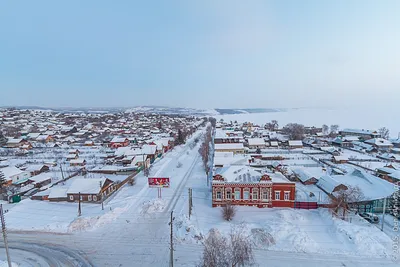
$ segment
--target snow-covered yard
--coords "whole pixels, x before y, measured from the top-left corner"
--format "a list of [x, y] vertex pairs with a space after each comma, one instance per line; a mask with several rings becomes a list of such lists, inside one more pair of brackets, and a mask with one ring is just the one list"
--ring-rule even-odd
[[[355, 255], [360, 255], [368, 257], [389, 257], [391, 252], [392, 239], [373, 225], [358, 216], [353, 217], [350, 223], [332, 216], [327, 209], [308, 210], [275, 208], [269, 209], [262, 209], [254, 207], [237, 207], [237, 214], [231, 222], [223, 221], [221, 214], [221, 208], [211, 208], [211, 194], [206, 185], [206, 178], [202, 171], [201, 165], [199, 163], [190, 179], [187, 186], [193, 188], [193, 214], [189, 220], [187, 206], [183, 208], [175, 223], [176, 241], [182, 244], [201, 244], [201, 240], [206, 236], [209, 230], [213, 228], [224, 234], [228, 234], [231, 229], [232, 225], [243, 224], [256, 249], [266, 249], [272, 251], [330, 254]], [[184, 198], [187, 199], [187, 193]]]

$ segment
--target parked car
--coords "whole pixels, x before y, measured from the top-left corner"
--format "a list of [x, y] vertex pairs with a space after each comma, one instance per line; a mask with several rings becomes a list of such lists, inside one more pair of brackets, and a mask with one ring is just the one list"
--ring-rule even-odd
[[359, 215], [366, 220], [371, 223], [379, 223], [379, 217], [373, 214], [369, 213], [360, 213]]

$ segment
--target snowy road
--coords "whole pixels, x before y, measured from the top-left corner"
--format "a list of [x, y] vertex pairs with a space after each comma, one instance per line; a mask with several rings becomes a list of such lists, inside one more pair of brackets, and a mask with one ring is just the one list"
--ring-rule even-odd
[[[10, 234], [9, 239], [13, 241], [9, 243], [9, 248], [12, 259], [22, 267], [34, 266], [51, 267], [73, 266], [88, 267], [93, 266], [88, 259], [81, 255], [81, 253], [71, 248], [65, 247], [61, 239], [57, 243], [57, 244], [45, 242], [41, 235], [30, 233], [28, 234]], [[0, 260], [6, 260], [4, 247], [0, 245]], [[57, 235], [50, 235], [50, 241]]]
[[[86, 251], [87, 255], [96, 266], [132, 266], [133, 262], [140, 263], [140, 266], [168, 266], [169, 262], [169, 229], [170, 211], [182, 209], [182, 201], [186, 192], [186, 182], [191, 175], [194, 167], [201, 161], [198, 152], [198, 146], [192, 147], [188, 144], [183, 147], [178, 147], [173, 151], [165, 155], [163, 159], [156, 163], [151, 171], [150, 175], [154, 177], [170, 177], [171, 181], [171, 188], [162, 190], [162, 200], [157, 200], [162, 207], [160, 207], [161, 212], [153, 212], [143, 209], [144, 203], [153, 201], [157, 199], [157, 189], [148, 188], [146, 177], [139, 175], [135, 187], [142, 187], [138, 194], [127, 202], [122, 213], [112, 221], [92, 231], [84, 232], [76, 236], [74, 244], [82, 250]], [[116, 196], [112, 201], [124, 201], [120, 196]], [[197, 135], [202, 134], [199, 131]], [[194, 139], [194, 136], [188, 143]]]
[[[15, 232], [9, 233], [9, 237], [11, 252], [11, 258], [22, 266], [139, 266], [165, 266], [169, 265], [169, 227], [170, 211], [176, 208], [184, 191], [186, 182], [190, 176], [194, 166], [199, 162], [198, 146], [190, 146], [194, 139], [200, 137], [203, 131], [197, 131], [186, 145], [178, 147], [164, 155], [162, 159], [158, 160], [151, 169], [150, 176], [157, 177], [171, 177], [171, 188], [163, 189], [161, 200], [157, 200], [157, 189], [148, 188], [147, 178], [140, 174], [136, 177], [136, 184], [132, 186], [125, 186], [113, 198], [106, 202], [104, 214], [100, 216], [79, 217], [71, 225], [75, 231], [68, 234], [55, 234], [36, 231], [32, 232], [26, 231], [22, 233]], [[146, 203], [155, 200], [160, 202], [160, 213], [142, 209]], [[83, 204], [83, 216], [85, 213], [85, 204]], [[87, 203], [86, 210], [91, 209]], [[5, 252], [0, 254], [5, 257]]]

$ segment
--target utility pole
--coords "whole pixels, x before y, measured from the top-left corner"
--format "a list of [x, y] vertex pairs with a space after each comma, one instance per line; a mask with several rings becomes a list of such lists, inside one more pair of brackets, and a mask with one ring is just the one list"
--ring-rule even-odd
[[173, 222], [175, 218], [173, 216], [173, 211], [171, 211], [171, 216], [169, 226], [170, 224], [170, 267], [173, 267], [174, 265], [174, 258], [173, 253], [174, 249], [173, 244]]
[[387, 199], [385, 196], [383, 206], [383, 213], [381, 227], [381, 231], [383, 231], [384, 225], [384, 220], [386, 209]]
[[2, 227], [2, 231], [3, 235], [5, 248], [7, 257], [8, 265], [8, 267], [12, 267], [11, 263], [11, 259], [10, 258], [8, 244], [7, 235], [5, 221], [3, 209], [2, 204], [0, 204], [0, 214]]
[[189, 203], [189, 221], [192, 213], [192, 189], [190, 188], [188, 189], [189, 199], [188, 197]]
[[99, 182], [100, 186], [100, 194], [101, 200], [102, 210], [104, 210], [103, 199], [103, 195], [101, 190], [102, 188], [102, 182], [101, 181]]
[[78, 198], [78, 216], [81, 216], [81, 195], [79, 191]]
[[64, 176], [62, 168], [62, 163], [60, 163], [60, 167], [62, 178], [62, 180], [64, 180]]

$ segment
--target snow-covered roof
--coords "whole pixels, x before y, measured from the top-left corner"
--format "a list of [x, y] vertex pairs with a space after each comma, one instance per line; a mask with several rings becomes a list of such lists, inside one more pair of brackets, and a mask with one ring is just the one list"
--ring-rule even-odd
[[79, 159], [73, 159], [69, 161], [70, 163], [75, 164], [83, 164], [85, 161], [86, 160], [81, 158]]
[[311, 179], [312, 178], [314, 178], [318, 180], [320, 177], [325, 175], [325, 171], [320, 167], [292, 167], [290, 168], [302, 182], [305, 182]]
[[270, 141], [270, 145], [276, 147], [279, 145], [278, 142], [279, 141]]
[[337, 156], [334, 156], [334, 160], [337, 161], [348, 161], [349, 159], [349, 157], [345, 155], [341, 155]]
[[388, 167], [386, 166], [379, 168], [376, 169], [379, 171], [390, 174], [397, 171], [397, 169]]
[[44, 167], [46, 167], [46, 165], [42, 164], [31, 164], [33, 165], [28, 165], [25, 170], [31, 172], [35, 171], [39, 171]]
[[236, 155], [235, 156], [225, 157], [214, 157], [214, 166], [221, 166], [221, 165], [225, 167], [231, 165], [239, 165], [243, 166], [244, 165], [248, 165], [250, 157], [244, 155], [240, 156]]
[[125, 142], [127, 138], [125, 137], [115, 137], [110, 141], [113, 143], [123, 143]]
[[120, 156], [123, 155], [127, 156], [146, 155], [154, 155], [157, 149], [157, 146], [155, 145], [143, 145], [143, 147], [141, 148], [126, 147], [124, 148], [118, 148], [116, 152], [115, 153], [116, 156]]
[[252, 168], [247, 166], [227, 166], [229, 167], [218, 168], [215, 173], [216, 174], [220, 175], [224, 178], [226, 182], [233, 183], [258, 183], [262, 175], [261, 173], [256, 171]]
[[320, 150], [327, 152], [333, 153], [334, 152], [338, 151], [338, 149], [334, 147], [330, 146], [325, 146], [327, 147], [320, 147]]
[[353, 129], [345, 128], [347, 129], [343, 129], [341, 132], [357, 134], [367, 135], [376, 134], [378, 133], [369, 130], [359, 129]]
[[395, 171], [387, 175], [391, 178], [394, 179], [395, 179], [400, 181], [400, 171], [398, 170]]
[[359, 138], [356, 136], [344, 136], [343, 139], [343, 141], [351, 142], [354, 141], [359, 141]]
[[51, 176], [49, 173], [43, 173], [36, 175], [29, 178], [29, 180], [36, 182], [34, 183], [39, 183], [50, 179], [50, 181], [52, 177]]
[[136, 155], [133, 160], [132, 159], [131, 165], [136, 165], [138, 163], [142, 163], [146, 160], [147, 156], [145, 155]]
[[226, 157], [224, 158], [229, 157], [233, 157], [234, 155], [234, 153], [232, 152], [222, 152], [216, 151], [214, 154], [214, 158], [219, 157]]
[[215, 174], [220, 175], [224, 178], [226, 182], [231, 183], [259, 183], [261, 178], [264, 174], [269, 176], [272, 182], [279, 183], [291, 183], [283, 174], [279, 172], [269, 173], [263, 173], [258, 171], [254, 168], [248, 166], [238, 165], [232, 165], [230, 166], [224, 167], [216, 169]]
[[36, 138], [41, 134], [39, 133], [30, 133], [26, 135], [28, 136], [26, 137], [32, 138]]
[[316, 202], [319, 204], [328, 204], [330, 203], [330, 199], [328, 195], [323, 191], [315, 185], [304, 185], [300, 183], [296, 183], [296, 201], [303, 202]]
[[379, 157], [383, 159], [392, 160], [396, 160], [396, 161], [400, 160], [400, 155], [393, 154], [387, 153], [380, 155]]
[[358, 141], [353, 141], [353, 143], [352, 141], [353, 145], [358, 146], [367, 150], [372, 150], [374, 147], [372, 145], [368, 144]]
[[62, 187], [52, 187], [50, 190], [49, 196], [48, 197], [49, 199], [58, 198], [65, 198], [67, 197], [67, 193], [68, 188]]
[[393, 185], [387, 181], [379, 178], [362, 170], [354, 169], [353, 172], [344, 175], [324, 176], [320, 178], [317, 184], [320, 188], [329, 193], [332, 193], [335, 187], [342, 184], [348, 187], [359, 187], [364, 195], [364, 200], [370, 200], [381, 199], [387, 197], [391, 195], [396, 191]]
[[362, 170], [354, 169], [353, 172], [343, 175], [334, 176], [338, 181], [348, 186], [356, 187], [357, 186], [360, 188], [364, 195], [365, 200], [370, 200], [381, 199], [387, 197], [391, 195], [396, 191], [393, 184], [387, 181], [377, 177]]
[[6, 178], [6, 180], [12, 179], [10, 177], [23, 173], [25, 172], [21, 170], [14, 166], [8, 166], [10, 167], [1, 168], [0, 171], [2, 171]]
[[262, 138], [249, 138], [248, 141], [249, 146], [264, 146], [265, 144], [265, 140]]
[[75, 178], [71, 185], [66, 192], [68, 194], [79, 194], [77, 193], [86, 194], [98, 194], [100, 191], [100, 183], [103, 185], [107, 178]]
[[333, 193], [333, 192], [337, 186], [341, 185], [341, 183], [337, 180], [331, 176], [326, 175], [321, 177], [317, 183], [318, 188], [319, 187], [326, 192], [330, 194]]
[[288, 142], [289, 146], [303, 146], [303, 144], [301, 140], [289, 140]]
[[222, 144], [215, 144], [215, 150], [222, 150], [239, 149], [244, 149], [243, 143], [224, 143]]
[[380, 146], [393, 146], [393, 144], [389, 141], [385, 139], [381, 138], [371, 138], [373, 139], [366, 140], [365, 143], [374, 145], [379, 147]]
[[17, 139], [13, 138], [9, 138], [11, 139], [8, 139], [7, 143], [10, 144], [16, 144], [20, 143], [23, 139], [19, 138]]
[[271, 179], [273, 183], [293, 183], [293, 184], [295, 183], [290, 181], [280, 172], [274, 172], [272, 173], [266, 173]]

